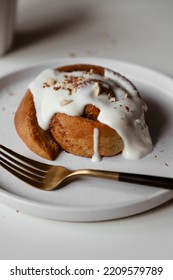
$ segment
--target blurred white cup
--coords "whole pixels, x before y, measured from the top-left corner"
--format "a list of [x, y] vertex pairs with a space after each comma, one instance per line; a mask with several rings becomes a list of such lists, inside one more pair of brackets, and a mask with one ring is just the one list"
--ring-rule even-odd
[[7, 52], [10, 48], [12, 44], [14, 35], [15, 22], [16, 10], [16, 0], [0, 0], [0, 56]]

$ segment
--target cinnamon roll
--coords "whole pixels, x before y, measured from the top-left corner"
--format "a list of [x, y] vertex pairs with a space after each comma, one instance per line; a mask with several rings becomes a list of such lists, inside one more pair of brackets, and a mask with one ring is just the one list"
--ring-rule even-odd
[[153, 147], [144, 115], [148, 107], [141, 98], [137, 89], [130, 81], [119, 73], [103, 67], [94, 65], [78, 64], [59, 67], [56, 69], [46, 69], [41, 73], [30, 83], [25, 95], [18, 108], [15, 115], [15, 126], [18, 134], [24, 142], [32, 151], [41, 156], [48, 159], [53, 160], [57, 157], [60, 151], [63, 150], [72, 154], [85, 157], [90, 157], [94, 160], [98, 160], [103, 156], [113, 156], [122, 152], [123, 156], [128, 159], [139, 159], [145, 156], [152, 151]]

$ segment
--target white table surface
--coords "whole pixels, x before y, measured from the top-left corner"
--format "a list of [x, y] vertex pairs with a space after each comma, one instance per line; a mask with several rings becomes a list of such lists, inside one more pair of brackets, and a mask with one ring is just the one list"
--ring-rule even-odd
[[[47, 61], [61, 57], [100, 57], [116, 59], [139, 64], [157, 70], [173, 78], [173, 37], [172, 33], [173, 19], [172, 15], [173, 5], [172, 0], [97, 0], [88, 0], [84, 1], [76, 0], [49, 0], [34, 0], [30, 1], [22, 0], [18, 2], [15, 42], [12, 51], [0, 58], [0, 76], [32, 63]], [[0, 259], [173, 259], [173, 200], [143, 214], [127, 218], [112, 221], [91, 223], [73, 223], [48, 220], [35, 217], [19, 212], [4, 205], [0, 204]]]

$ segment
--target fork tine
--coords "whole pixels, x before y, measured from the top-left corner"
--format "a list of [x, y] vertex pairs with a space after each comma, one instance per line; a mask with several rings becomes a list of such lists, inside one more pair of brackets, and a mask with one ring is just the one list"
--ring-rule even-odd
[[[32, 167], [28, 165], [27, 165], [20, 161], [15, 159], [16, 158], [11, 157], [10, 155], [5, 153], [1, 151], [1, 155], [12, 162], [31, 172], [33, 172], [37, 174], [39, 176], [45, 176], [46, 172], [44, 171], [39, 170]], [[3, 159], [2, 156], [1, 159]]]
[[50, 165], [48, 164], [42, 163], [31, 159], [17, 153], [10, 149], [6, 147], [1, 144], [0, 145], [0, 149], [1, 149], [15, 157], [24, 162], [36, 168], [41, 170], [48, 171], [48, 170], [50, 167]]
[[5, 164], [7, 167], [7, 165], [21, 174], [22, 174], [28, 177], [41, 182], [44, 180], [44, 177], [37, 176], [37, 174], [31, 173], [19, 167], [11, 162], [6, 160], [3, 158], [1, 158], [0, 162]]
[[33, 186], [41, 189], [43, 184], [41, 182], [37, 181], [34, 180], [30, 178], [25, 176], [13, 169], [9, 166], [7, 165], [3, 162], [1, 162], [2, 167], [8, 171], [12, 174], [26, 183]]

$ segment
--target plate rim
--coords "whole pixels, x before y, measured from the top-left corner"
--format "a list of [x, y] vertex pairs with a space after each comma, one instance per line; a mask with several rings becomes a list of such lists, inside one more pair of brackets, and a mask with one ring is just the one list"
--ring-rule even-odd
[[[119, 208], [112, 208], [112, 203], [107, 206], [91, 206], [89, 210], [88, 207], [82, 207], [59, 206], [51, 205], [43, 202], [33, 201], [29, 199], [20, 197], [12, 193], [8, 194], [7, 195], [7, 191], [3, 190], [4, 191], [0, 191], [0, 202], [4, 203], [19, 212], [30, 214], [37, 217], [55, 220], [71, 222], [91, 222], [111, 220], [125, 218], [148, 211], [169, 201], [173, 199], [173, 191], [169, 190], [160, 190], [163, 192], [161, 202], [159, 196], [159, 192], [154, 195], [153, 197], [145, 195], [145, 199], [134, 199], [129, 203], [125, 202], [121, 203]], [[82, 218], [79, 214], [79, 209], [82, 214]], [[99, 218], [98, 213], [102, 212], [102, 214]], [[35, 214], [35, 208], [38, 211]], [[92, 211], [92, 215], [90, 215], [91, 209]], [[27, 208], [29, 204], [30, 208]], [[128, 210], [128, 214], [126, 213]]]

